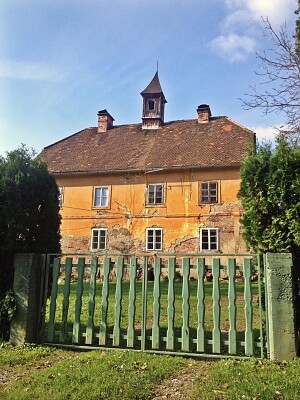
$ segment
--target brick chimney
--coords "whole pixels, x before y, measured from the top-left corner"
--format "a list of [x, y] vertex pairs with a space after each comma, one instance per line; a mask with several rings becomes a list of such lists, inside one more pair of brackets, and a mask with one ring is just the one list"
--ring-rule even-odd
[[113, 125], [114, 118], [108, 113], [106, 109], [105, 109], [98, 112], [98, 127], [97, 132], [100, 133], [104, 133], [108, 131]]
[[198, 124], [205, 123], [209, 122], [211, 115], [211, 113], [209, 105], [205, 104], [200, 104], [197, 109], [198, 117]]

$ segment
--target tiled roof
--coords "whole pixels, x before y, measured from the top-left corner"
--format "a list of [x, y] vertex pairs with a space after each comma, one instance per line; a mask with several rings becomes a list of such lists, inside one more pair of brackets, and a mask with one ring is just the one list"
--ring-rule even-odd
[[195, 120], [182, 120], [165, 123], [160, 129], [152, 130], [143, 130], [141, 124], [114, 126], [105, 133], [97, 133], [97, 128], [88, 128], [81, 131], [47, 147], [42, 151], [41, 155], [47, 163], [50, 172], [55, 174], [64, 173], [86, 173], [91, 172], [104, 173], [116, 171], [124, 171], [141, 170], [183, 168], [230, 166], [239, 166], [247, 153], [249, 144], [254, 138], [254, 133], [226, 117], [211, 118], [208, 123], [200, 124]]

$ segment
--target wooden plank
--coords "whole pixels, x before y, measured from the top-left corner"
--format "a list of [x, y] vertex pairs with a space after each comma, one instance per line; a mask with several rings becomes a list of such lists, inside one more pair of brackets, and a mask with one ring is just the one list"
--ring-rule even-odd
[[219, 280], [220, 276], [220, 259], [214, 258], [212, 264], [213, 286], [213, 290], [212, 294], [213, 300], [213, 316], [214, 326], [212, 334], [212, 341], [213, 339], [212, 349], [213, 353], [221, 353], [221, 342], [220, 319], [220, 284]]
[[52, 342], [54, 341], [55, 331], [55, 323], [56, 305], [58, 290], [58, 279], [60, 271], [60, 260], [58, 257], [54, 259], [53, 266], [53, 276], [52, 281], [51, 296], [50, 305], [49, 320], [47, 332], [47, 340], [48, 342]]
[[62, 319], [60, 333], [60, 343], [66, 343], [68, 340], [68, 317], [69, 305], [70, 289], [70, 285], [72, 269], [72, 258], [68, 257], [70, 258], [66, 258], [65, 269], [65, 279], [64, 290], [62, 308]]
[[105, 257], [104, 259], [103, 270], [104, 268], [103, 275], [102, 297], [101, 314], [101, 320], [99, 338], [99, 345], [104, 347], [107, 343], [107, 324], [108, 308], [109, 286], [109, 280], [110, 266], [111, 260], [109, 257]]
[[124, 265], [124, 258], [122, 257], [118, 257], [116, 264], [116, 281], [115, 304], [115, 317], [113, 333], [113, 346], [120, 346], [121, 330], [121, 323], [122, 301], [122, 284]]
[[141, 332], [141, 350], [144, 351], [146, 350], [146, 337], [147, 317], [147, 300], [148, 288], [147, 290], [148, 284], [148, 256], [144, 256], [143, 271], [143, 277], [142, 298], [142, 311]]
[[205, 352], [205, 330], [204, 326], [205, 318], [205, 292], [204, 288], [205, 266], [205, 258], [197, 258], [197, 273], [198, 277], [197, 296], [198, 299], [197, 308], [198, 325], [197, 330], [197, 352]]
[[93, 342], [94, 320], [95, 302], [96, 288], [96, 277], [98, 266], [98, 264], [97, 257], [93, 257], [91, 261], [90, 272], [90, 284], [89, 293], [88, 314], [88, 318], [86, 332], [86, 337], [85, 344], [92, 344]]
[[246, 325], [245, 334], [245, 355], [253, 355], [254, 351], [253, 332], [253, 318], [252, 295], [252, 288], [251, 284], [252, 268], [251, 259], [244, 259], [243, 271], [244, 277], [244, 290], [245, 312], [245, 321]]
[[236, 286], [235, 282], [236, 274], [236, 259], [228, 259], [228, 297], [229, 325], [230, 325], [229, 329], [228, 338], [229, 344], [228, 348], [229, 354], [237, 354], [237, 342], [236, 319]]
[[182, 330], [182, 335], [181, 350], [185, 352], [190, 352], [190, 333], [189, 324], [190, 306], [189, 302], [190, 298], [189, 277], [190, 273], [190, 258], [183, 258], [182, 263], [183, 286], [182, 287], [182, 315], [183, 319]]
[[137, 263], [137, 259], [135, 258], [131, 258], [130, 263], [130, 283], [129, 294], [128, 317], [127, 340], [127, 347], [129, 348], [133, 348], [134, 346], [134, 330], [135, 324], [136, 304], [135, 306], [136, 298], [136, 283]]
[[169, 350], [173, 351], [175, 342], [174, 333], [175, 306], [175, 290], [174, 286], [175, 272], [175, 257], [173, 257], [168, 259], [168, 298], [167, 315], [168, 321], [167, 336], [166, 349]]
[[160, 298], [161, 294], [160, 287], [161, 263], [161, 258], [155, 258], [154, 265], [154, 277], [153, 300], [153, 315], [152, 338], [152, 349], [159, 349], [160, 347], [160, 328], [159, 324], [160, 318]]
[[83, 283], [84, 272], [85, 268], [85, 258], [79, 258], [77, 267], [78, 275], [76, 290], [75, 312], [75, 317], [73, 327], [73, 333], [72, 342], [77, 344], [80, 343], [81, 332], [80, 331], [80, 320], [82, 308]]

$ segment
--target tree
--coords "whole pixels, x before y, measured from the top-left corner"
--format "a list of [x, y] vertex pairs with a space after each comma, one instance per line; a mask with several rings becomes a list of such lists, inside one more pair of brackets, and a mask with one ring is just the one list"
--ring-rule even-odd
[[[276, 113], [282, 115], [285, 120], [285, 124], [279, 130], [293, 142], [299, 143], [300, 139], [300, 19], [296, 20], [296, 32], [295, 36], [289, 37], [287, 32], [286, 25], [281, 26], [276, 33], [268, 19], [263, 20], [266, 30], [266, 34], [270, 37], [273, 47], [268, 54], [265, 52], [256, 55], [261, 65], [261, 70], [255, 73], [263, 79], [262, 83], [263, 89], [254, 86], [250, 86], [250, 91], [245, 98], [241, 100], [245, 109], [260, 108], [264, 114]], [[294, 12], [299, 15], [300, 9], [300, 1], [298, 0], [298, 9]]]
[[[299, 58], [300, 56], [300, 20], [298, 16], [298, 19], [296, 21], [296, 32], [295, 36], [296, 46], [296, 52]], [[296, 15], [299, 15], [300, 13], [300, 0], [298, 0], [298, 6], [296, 11], [295, 12]]]
[[7, 250], [15, 252], [58, 252], [60, 248], [59, 244], [60, 236], [59, 232], [60, 222], [58, 199], [58, 189], [55, 180], [49, 173], [45, 164], [34, 158], [34, 153], [31, 152], [24, 146], [7, 154], [6, 160], [2, 158], [0, 162], [1, 179], [0, 177], [0, 218], [1, 222], [0, 233], [0, 251]]
[[[12, 287], [13, 279], [13, 256], [17, 252], [56, 253], [60, 251], [60, 221], [58, 197], [58, 189], [54, 178], [49, 173], [45, 164], [34, 157], [34, 153], [23, 146], [0, 158], [0, 277], [0, 303], [5, 297], [5, 293]], [[0, 338], [2, 325], [0, 325]]]
[[280, 136], [276, 147], [273, 151], [270, 144], [265, 144], [258, 146], [257, 151], [250, 151], [241, 169], [241, 187], [238, 195], [244, 208], [244, 214], [242, 221], [245, 241], [250, 248], [257, 252], [291, 252], [296, 261], [300, 256], [300, 149], [287, 142], [284, 137]]

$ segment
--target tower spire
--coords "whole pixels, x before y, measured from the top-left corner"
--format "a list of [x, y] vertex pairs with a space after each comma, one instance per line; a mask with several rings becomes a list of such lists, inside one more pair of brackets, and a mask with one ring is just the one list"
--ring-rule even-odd
[[163, 92], [161, 87], [158, 75], [158, 61], [157, 64], [157, 70], [152, 80], [146, 88], [141, 94], [143, 98], [142, 129], [157, 129], [163, 124], [164, 120], [164, 106], [167, 101], [166, 100]]

